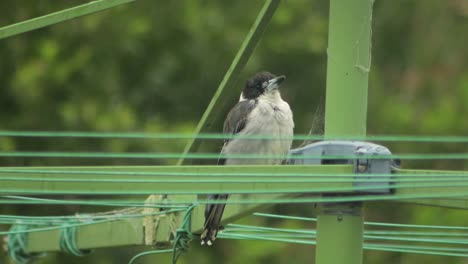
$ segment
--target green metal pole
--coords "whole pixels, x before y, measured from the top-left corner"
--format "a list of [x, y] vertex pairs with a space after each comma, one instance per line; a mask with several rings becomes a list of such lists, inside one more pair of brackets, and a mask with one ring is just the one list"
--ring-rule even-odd
[[[371, 29], [373, 0], [330, 0], [330, 6], [328, 56], [326, 109], [325, 124], [325, 136], [329, 138], [336, 138], [349, 136], [356, 137], [364, 137], [366, 133], [367, 100], [368, 88], [368, 78], [371, 62]], [[318, 218], [317, 233], [316, 264], [362, 264], [363, 234], [363, 224], [362, 203], [340, 203], [338, 204], [322, 204]]]
[[366, 130], [368, 76], [371, 58], [370, 49], [372, 9], [373, 0], [331, 0], [330, 5], [328, 59], [326, 100], [325, 133], [326, 137], [353, 136], [366, 136]]
[[321, 206], [317, 224], [317, 237], [316, 260], [316, 264], [358, 264], [362, 263], [363, 238], [363, 224], [362, 205], [359, 203], [337, 203], [335, 204], [325, 204]]

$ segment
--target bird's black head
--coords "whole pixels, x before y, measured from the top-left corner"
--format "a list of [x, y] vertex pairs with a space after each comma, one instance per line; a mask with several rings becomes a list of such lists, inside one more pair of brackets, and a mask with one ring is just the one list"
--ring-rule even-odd
[[285, 76], [280, 76], [278, 77], [268, 72], [262, 72], [258, 73], [247, 81], [242, 94], [245, 99], [257, 99], [260, 95], [277, 90], [282, 82], [285, 80]]

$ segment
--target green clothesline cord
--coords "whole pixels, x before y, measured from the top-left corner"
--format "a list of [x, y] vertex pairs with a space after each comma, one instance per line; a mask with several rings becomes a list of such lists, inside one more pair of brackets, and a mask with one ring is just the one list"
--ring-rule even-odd
[[[231, 173], [226, 170], [226, 172], [215, 172], [211, 173], [207, 172], [174, 172], [170, 171], [156, 172], [139, 172], [105, 171], [99, 170], [99, 171], [80, 170], [65, 170], [29, 169], [26, 167], [21, 168], [0, 169], [0, 173], [25, 174], [58, 174], [93, 175], [120, 176], [164, 176], [181, 177], [188, 176], [211, 177], [229, 176], [242, 177], [293, 177], [316, 178], [322, 178], [329, 179], [338, 178], [365, 179], [369, 177], [393, 177], [389, 180], [402, 180], [415, 178], [416, 179], [422, 178], [425, 181], [429, 180], [434, 181], [450, 179], [466, 179], [468, 176], [468, 171], [453, 171], [449, 173], [440, 172], [436, 171], [432, 173], [392, 173], [388, 174], [384, 173], [380, 174], [375, 174], [337, 173], [329, 175], [325, 173], [264, 173], [260, 172], [244, 173]], [[440, 175], [444, 177], [443, 179], [439, 179]]]
[[[250, 231], [257, 231], [261, 232], [256, 234], [248, 233], [231, 233], [233, 230], [229, 227], [218, 234], [218, 237], [230, 239], [248, 239], [281, 242], [315, 245], [316, 241], [309, 238], [314, 238], [316, 234], [312, 235], [311, 233], [315, 233], [315, 229], [313, 232], [309, 230], [302, 236], [297, 236], [301, 234], [289, 234], [289, 237], [275, 234], [268, 234], [269, 231], [276, 232], [281, 231], [281, 228], [270, 228], [249, 226]], [[363, 248], [368, 249], [390, 251], [437, 255], [465, 257], [468, 256], [468, 248], [439, 247], [427, 246], [400, 245], [394, 244], [365, 243]], [[290, 232], [295, 230], [288, 229], [283, 232]], [[309, 235], [308, 239], [296, 239], [299, 238], [307, 238], [304, 235]], [[236, 226], [245, 226], [243, 225], [233, 225]], [[298, 230], [296, 231], [300, 232], [302, 231]]]
[[434, 255], [441, 256], [462, 257], [468, 257], [468, 254], [460, 253], [447, 252], [443, 252], [438, 250], [433, 250], [429, 248], [426, 251], [425, 247], [420, 247], [420, 249], [413, 249], [410, 247], [405, 246], [395, 247], [379, 246], [377, 243], [376, 245], [372, 244], [364, 244], [364, 249], [375, 250], [383, 251], [387, 251], [403, 253], [414, 253], [419, 254]]
[[[8, 243], [9, 253], [12, 259], [21, 264], [29, 263], [33, 258], [37, 258], [43, 254], [29, 254], [27, 251], [27, 233], [60, 229], [60, 246], [61, 250], [70, 254], [77, 256], [83, 256], [91, 252], [88, 250], [80, 250], [77, 243], [77, 227], [82, 226], [114, 221], [119, 218], [132, 217], [143, 217], [151, 215], [158, 215], [184, 211], [186, 212], [181, 228], [176, 231], [176, 242], [173, 250], [158, 250], [157, 253], [168, 252], [175, 252], [173, 260], [175, 264], [182, 251], [186, 251], [189, 241], [192, 237], [190, 229], [191, 212], [196, 205], [193, 205], [182, 210], [180, 209], [167, 210], [150, 214], [137, 214], [127, 215], [120, 213], [119, 214], [106, 216], [110, 219], [105, 219], [96, 221], [90, 220], [93, 216], [86, 215], [86, 222], [77, 222], [84, 218], [80, 216], [73, 217], [68, 215], [68, 220], [60, 225], [50, 226], [52, 224], [57, 223], [53, 217], [44, 218], [40, 216], [40, 221], [33, 226], [18, 222], [7, 232], [0, 232], [0, 235], [9, 235]], [[134, 257], [130, 262], [131, 264], [136, 258], [150, 253], [145, 252]], [[101, 214], [95, 218], [104, 218]], [[40, 227], [40, 225], [49, 225], [45, 227]], [[66, 217], [59, 217], [60, 220]], [[33, 217], [24, 217], [30, 219]], [[47, 223], [45, 220], [51, 220]], [[156, 251], [152, 251], [151, 253], [156, 253]]]
[[174, 204], [160, 203], [148, 203], [142, 200], [134, 200], [130, 201], [126, 200], [86, 200], [66, 200], [52, 199], [32, 197], [6, 195], [8, 196], [0, 196], [1, 197], [7, 200], [0, 200], [0, 204], [37, 204], [60, 205], [85, 205], [102, 206], [125, 207], [155, 208], [177, 209], [186, 208], [186, 205], [183, 203]]
[[[71, 190], [53, 191], [49, 190], [40, 192], [36, 190], [22, 189], [13, 189], [3, 190], [3, 193], [42, 194], [70, 194], [93, 195], [132, 195], [155, 194], [163, 192], [165, 194], [208, 194], [213, 193], [213, 190], [203, 188], [203, 183], [229, 183], [229, 181], [221, 179], [217, 181], [211, 180], [195, 182], [191, 181], [184, 181], [195, 185], [188, 190], [178, 191], [169, 190], [165, 191], [153, 191], [149, 190], [139, 191], [116, 190], [110, 191], [86, 190]], [[281, 193], [286, 194], [309, 193], [319, 193], [328, 192], [332, 193], [366, 191], [385, 189], [390, 188], [385, 183], [381, 185], [360, 186], [340, 187], [323, 187], [311, 189], [309, 188], [299, 188], [277, 189], [273, 191], [267, 186], [257, 188], [254, 192], [246, 190], [229, 188], [228, 186], [224, 187], [223, 191], [234, 194], [262, 194]], [[400, 199], [410, 199], [411, 194], [371, 195], [356, 194], [356, 196], [344, 197], [323, 197], [316, 202], [323, 201], [331, 201], [345, 199], [344, 201], [365, 200]], [[413, 189], [426, 188], [459, 188], [468, 186], [468, 183], [456, 182], [452, 183], [396, 183], [389, 186], [393, 190], [409, 188]], [[438, 193], [433, 190], [427, 190], [427, 193], [421, 193], [417, 194], [421, 198], [437, 198], [442, 196], [446, 197], [455, 196], [464, 196], [468, 195], [468, 190], [460, 190], [461, 194], [453, 193]], [[297, 181], [289, 180], [284, 180], [284, 182], [276, 181], [263, 181], [251, 180], [244, 183], [252, 183], [256, 182], [261, 183], [307, 183], [310, 181], [302, 180]], [[243, 183], [240, 181], [231, 181], [231, 183]], [[159, 181], [157, 182], [168, 183], [173, 181]], [[43, 182], [36, 179], [37, 182]]]
[[76, 221], [84, 221], [107, 220], [118, 220], [132, 218], [138, 218], [142, 217], [159, 215], [163, 213], [170, 213], [182, 211], [182, 209], [172, 209], [170, 210], [166, 210], [163, 212], [147, 213], [129, 214], [117, 213], [106, 215], [96, 215], [88, 214], [84, 215], [62, 216], [32, 216], [10, 215], [0, 215], [0, 224], [6, 224], [29, 225], [49, 224], [51, 223], [55, 224], [60, 223], [69, 223], [71, 220]]
[[[315, 230], [290, 229], [231, 224], [219, 234], [219, 238], [242, 239], [250, 239], [281, 242], [308, 244], [315, 244], [314, 238], [316, 234]], [[390, 244], [384, 244], [368, 243], [364, 246], [367, 249], [437, 255], [467, 257], [468, 249], [447, 247], [436, 247]], [[391, 240], [411, 242], [439, 243], [462, 244], [468, 244], [468, 239], [461, 239], [435, 238], [431, 237], [432, 232], [411, 232], [413, 233], [379, 231], [382, 235], [376, 236], [365, 233], [364, 238], [367, 240]], [[173, 252], [173, 263], [175, 263], [182, 252], [187, 250], [189, 242], [192, 238], [190, 230], [190, 223], [191, 211], [197, 206], [195, 204], [185, 208], [185, 215], [181, 226], [176, 232], [176, 237], [173, 249], [144, 252], [134, 257], [130, 262], [131, 263], [139, 257], [150, 254], [169, 252]], [[86, 252], [81, 252], [76, 244], [76, 227], [84, 224], [75, 222], [83, 218], [88, 219], [87, 215], [82, 216], [77, 216], [74, 221], [64, 225], [63, 223], [55, 228], [62, 229], [61, 248], [75, 255], [82, 255]], [[18, 244], [23, 245], [22, 248], [26, 249], [24, 234], [39, 230], [39, 228], [29, 228], [25, 225], [19, 225], [12, 228], [12, 232], [8, 232], [10, 237], [17, 236], [17, 240], [10, 240]], [[467, 230], [468, 227], [458, 227], [419, 225], [396, 224], [369, 222], [366, 225], [373, 225], [397, 227], [408, 227], [444, 229], [460, 229]], [[273, 214], [255, 213], [254, 215], [258, 216], [309, 221], [315, 221], [315, 218], [289, 216]], [[16, 249], [11, 251], [15, 258], [21, 260], [22, 256], [27, 261], [31, 257], [24, 253], [19, 246], [20, 250]], [[393, 235], [403, 234], [410, 235], [417, 234], [422, 235], [425, 233], [428, 237], [415, 238], [411, 237], [396, 237]], [[456, 233], [439, 233], [435, 235], [453, 236], [451, 235], [467, 236], [468, 234]], [[59, 219], [64, 219], [66, 216], [59, 216]], [[48, 218], [38, 217], [42, 221]], [[30, 219], [35, 217], [25, 217], [25, 219]]]
[[423, 246], [407, 245], [387, 244], [378, 244], [368, 243], [368, 245], [378, 245], [379, 247], [392, 248], [410, 249], [425, 250], [436, 251], [459, 252], [464, 253], [468, 253], [468, 249], [466, 248], [447, 247], [443, 247]]
[[[81, 226], [91, 225], [108, 222], [119, 220], [113, 217], [108, 219], [103, 219], [95, 221], [77, 222], [76, 221], [69, 222], [65, 224], [61, 223], [60, 225], [53, 225], [53, 221], [51, 222], [39, 222], [36, 224], [44, 225], [48, 225], [45, 227], [38, 227], [23, 229], [17, 229], [6, 231], [0, 231], [0, 235], [4, 235], [21, 234], [34, 232], [38, 232], [54, 230], [62, 229], [67, 228], [75, 228]], [[187, 205], [184, 209], [180, 209], [166, 210], [149, 214], [140, 214], [131, 218], [139, 218], [144, 217], [150, 215], [154, 216], [158, 215], [162, 215], [171, 213], [184, 211], [187, 209]], [[29, 226], [24, 224], [18, 223], [17, 226], [23, 226], [27, 227]], [[123, 215], [121, 218], [125, 218]]]
[[[443, 229], [464, 230], [468, 230], [468, 227], [462, 226], [448, 226], [426, 225], [404, 224], [393, 223], [373, 222], [364, 222], [365, 225], [372, 226], [392, 227], [407, 228], [411, 228], [434, 229]], [[292, 220], [312, 221], [315, 222], [317, 221], [317, 218], [305, 217], [301, 217], [275, 214], [261, 213], [256, 212], [252, 214], [255, 216], [267, 217], [274, 218]]]
[[366, 235], [364, 237], [368, 240], [386, 240], [397, 241], [418, 242], [436, 243], [453, 244], [459, 244], [468, 245], [468, 239], [461, 239], [457, 238], [453, 239], [444, 239], [428, 237], [420, 237], [416, 238], [410, 237], [382, 236]]
[[[379, 230], [375, 231], [369, 230], [365, 230], [364, 233], [370, 235], [374, 235], [376, 234], [380, 235], [384, 235], [389, 238], [391, 238], [394, 236], [417, 236], [440, 237], [456, 237], [454, 238], [463, 237], [468, 237], [468, 233], [440, 232], [422, 232], [400, 231], [387, 231]], [[305, 237], [310, 238], [316, 236], [316, 230], [289, 230], [289, 231], [281, 229], [280, 232], [284, 232], [289, 234], [274, 234], [270, 236], [299, 237]], [[225, 232], [257, 232], [255, 233], [269, 232], [262, 230], [253, 230], [249, 228], [233, 227], [229, 225], [229, 229]]]
[[173, 251], [173, 249], [163, 249], [161, 250], [155, 250], [147, 251], [140, 253], [136, 255], [130, 260], [128, 264], [133, 264], [137, 259], [147, 255], [157, 254], [166, 253], [172, 253]]
[[[35, 232], [40, 232], [44, 231], [57, 230], [65, 228], [72, 227], [90, 225], [112, 221], [113, 220], [102, 220], [98, 221], [81, 223], [70, 223], [66, 225], [55, 226], [39, 227], [33, 227], [25, 229], [16, 230], [4, 231], [0, 232], [0, 235], [8, 235], [25, 234]], [[24, 226], [29, 227], [29, 226], [20, 224], [16, 226]]]
[[[292, 230], [288, 229], [283, 231], [282, 228], [251, 227], [250, 227], [244, 227], [244, 230], [240, 229], [232, 229], [230, 228], [223, 231], [224, 233], [229, 234], [238, 234], [238, 232], [249, 232], [246, 234], [250, 234], [254, 232], [256, 236], [257, 234], [265, 236], [264, 231], [290, 233], [292, 233], [286, 236], [284, 235], [279, 236], [276, 234], [271, 234], [266, 236], [271, 237], [284, 237], [297, 238], [298, 236], [304, 238], [316, 238], [316, 232], [314, 231]], [[468, 244], [468, 239], [450, 238], [452, 239], [444, 238], [446, 239], [434, 238], [429, 236], [425, 237], [411, 238], [413, 237], [405, 237], [387, 236], [383, 235], [379, 236], [369, 235], [365, 231], [364, 240], [377, 240], [394, 241], [417, 242], [435, 243], [448, 244], [460, 244], [464, 245]], [[448, 232], [445, 236], [451, 236]]]
[[[206, 183], [334, 183], [351, 182], [394, 183], [404, 182], [425, 183], [420, 186], [422, 187], [426, 187], [430, 184], [424, 184], [428, 182], [441, 182], [445, 183], [456, 182], [454, 183], [437, 185], [441, 187], [448, 187], [465, 186], [459, 182], [468, 182], [468, 175], [463, 177], [454, 177], [448, 176], [437, 179], [432, 177], [424, 178], [411, 179], [411, 177], [403, 178], [373, 179], [369, 179], [369, 177], [381, 177], [374, 175], [376, 176], [369, 175], [352, 178], [345, 178], [345, 179], [330, 177], [331, 178], [324, 177], [321, 179], [309, 179], [306, 177], [302, 177], [302, 179], [257, 179], [250, 178], [242, 179], [228, 179], [220, 177], [215, 179], [205, 179], [200, 176], [196, 181], [193, 179], [141, 179], [111, 179], [107, 178], [103, 179], [95, 178], [84, 178], [62, 177], [46, 178], [32, 177], [0, 176], [0, 180], [8, 181], [59, 182], [78, 182], [101, 183], [191, 183], [195, 184]], [[392, 185], [392, 188], [399, 188], [398, 185]], [[410, 185], [401, 185], [404, 188]], [[374, 187], [378, 189], [383, 187]]]
[[[395, 245], [381, 245], [377, 243], [364, 243], [364, 249], [371, 250], [389, 251], [398, 252], [412, 253], [445, 256], [468, 257], [468, 253], [457, 253], [460, 252], [466, 252], [466, 250], [462, 248], [439, 248], [419, 246]], [[219, 233], [218, 237], [222, 239], [237, 239], [260, 240], [278, 242], [293, 243], [311, 245], [316, 245], [316, 240], [292, 239], [274, 237], [269, 237], [260, 235], [240, 234], [233, 234]]]
[[[425, 240], [429, 240], [431, 241], [415, 240], [406, 240], [412, 242], [423, 242], [440, 243], [459, 244], [464, 244], [468, 243], [466, 239], [461, 243], [459, 243], [460, 241], [455, 240], [455, 242], [449, 241], [441, 241], [436, 238], [435, 240], [431, 240], [435, 236], [443, 237], [447, 239], [450, 237], [452, 239], [456, 239], [460, 237], [468, 237], [468, 233], [456, 233], [448, 232], [444, 233], [424, 232], [403, 232], [395, 231], [391, 232], [385, 231], [374, 231], [380, 234], [379, 239], [371, 235], [375, 233], [372, 231], [364, 231], [364, 239], [369, 240], [387, 240], [406, 241], [394, 236], [399, 235], [426, 236]], [[248, 227], [231, 227], [229, 224], [229, 228], [222, 231], [228, 234], [246, 233], [251, 234], [260, 234], [265, 237], [286, 238], [316, 238], [316, 230], [294, 230], [278, 228], [271, 228], [270, 230], [260, 227], [256, 228]], [[464, 250], [468, 252], [468, 248]]]
[[222, 233], [218, 233], [217, 237], [223, 239], [242, 239], [261, 240], [277, 242], [296, 243], [301, 244], [316, 245], [316, 241], [312, 240], [294, 239], [280, 238], [268, 237], [260, 235], [244, 234], [233, 234], [221, 232]]
[[[268, 240], [286, 242], [296, 242], [306, 244], [315, 244], [316, 230], [297, 230], [278, 228], [271, 228], [240, 225], [230, 225], [218, 235], [223, 238], [238, 239], [247, 239], [245, 238]], [[468, 249], [464, 248], [444, 247], [415, 246], [407, 245], [366, 243], [370, 245], [389, 248], [402, 248], [423, 250], [444, 251], [468, 252]], [[424, 241], [406, 240], [409, 242], [422, 242], [441, 243], [441, 241], [431, 241], [433, 240]], [[243, 226], [243, 228], [237, 228], [231, 226]], [[364, 239], [369, 240], [368, 236], [364, 236]], [[468, 234], [460, 234], [464, 236]]]
[[[339, 197], [321, 197], [299, 198], [286, 198], [264, 199], [243, 199], [239, 200], [233, 199], [229, 199], [226, 201], [202, 200], [178, 200], [161, 202], [156, 203], [132, 202], [127, 203], [119, 201], [114, 203], [107, 201], [104, 202], [100, 201], [65, 201], [50, 199], [36, 199], [28, 197], [17, 198], [21, 200], [14, 201], [4, 200], [0, 200], [0, 204], [42, 204], [46, 203], [50, 205], [75, 204], [118, 206], [147, 207], [177, 206], [189, 204], [196, 202], [200, 204], [215, 204], [219, 203], [232, 204], [273, 204], [296, 203], [314, 203], [337, 202], [377, 201], [400, 200], [422, 199], [443, 198], [455, 198], [468, 196], [468, 191], [462, 192], [438, 193], [434, 192], [421, 194], [389, 195], [362, 195]], [[7, 198], [12, 196], [3, 196]]]
[[[266, 139], [279, 138], [266, 135], [244, 136], [239, 135], [235, 136], [229, 134], [209, 133], [198, 134], [176, 133], [151, 133], [129, 132], [91, 132], [69, 131], [63, 131], [59, 132], [55, 131], [0, 131], [0, 136], [19, 137], [55, 137], [78, 138], [106, 138], [129, 139], [229, 139], [233, 138], [256, 139]], [[424, 142], [437, 142], [460, 143], [468, 142], [468, 137], [464, 136], [426, 136], [392, 135], [353, 137], [342, 137], [336, 139], [345, 140], [363, 140], [386, 141]], [[296, 135], [292, 138], [298, 140], [330, 140], [322, 135]]]
[[182, 254], [187, 251], [191, 240], [193, 239], [193, 235], [191, 232], [191, 219], [192, 211], [198, 204], [193, 204], [187, 208], [185, 213], [180, 227], [176, 231], [175, 238], [173, 244], [173, 248], [164, 250], [153, 250], [140, 253], [136, 255], [130, 260], [129, 264], [133, 264], [135, 260], [141, 257], [148, 255], [164, 253], [168, 253], [172, 252], [172, 263], [175, 264], [177, 263], [177, 261]]
[[264, 227], [260, 226], [245, 225], [237, 224], [236, 224], [228, 224], [226, 229], [222, 231], [225, 233], [230, 232], [231, 232], [237, 229], [241, 229], [244, 231], [248, 230], [249, 231], [270, 232], [282, 232], [298, 234], [315, 235], [317, 231], [313, 230], [289, 229], [283, 228]]
[[60, 240], [59, 244], [62, 251], [72, 255], [81, 257], [89, 254], [93, 251], [89, 250], [83, 250], [79, 249], [77, 242], [77, 230], [76, 226], [70, 225], [70, 223], [67, 223], [61, 228], [60, 233]]
[[176, 236], [174, 240], [173, 252], [172, 263], [176, 264], [178, 259], [183, 253], [187, 252], [190, 243], [193, 238], [193, 235], [191, 231], [191, 218], [193, 209], [199, 204], [194, 204], [188, 208], [184, 215], [182, 223], [176, 231]]
[[7, 249], [8, 247], [8, 255], [17, 263], [21, 264], [25, 264], [29, 263], [34, 259], [41, 257], [45, 255], [44, 253], [29, 253], [27, 250], [27, 238], [28, 232], [26, 231], [29, 227], [25, 225], [13, 225], [10, 230], [10, 234], [8, 234]]
[[423, 236], [440, 237], [444, 237], [448, 236], [455, 237], [468, 237], [468, 233], [454, 232], [437, 232], [405, 231], [390, 231], [384, 230], [386, 231], [376, 230], [366, 230], [364, 234], [375, 235], [397, 236]]
[[[189, 159], [209, 159], [216, 160], [221, 158], [242, 159], [283, 159], [285, 156], [271, 155], [247, 154], [236, 154], [208, 153], [155, 153], [143, 152], [127, 153], [105, 152], [60, 152], [38, 151], [16, 151], [6, 152], [0, 152], [0, 157], [14, 157], [47, 158], [107, 158], [146, 159], [178, 159], [182, 158]], [[461, 160], [468, 159], [468, 153], [438, 153], [434, 154], [403, 154], [381, 155], [296, 155], [291, 155], [287, 158], [292, 160], [315, 159], [334, 159], [338, 160], [347, 159], [355, 159], [358, 157], [362, 159], [389, 159], [412, 160]]]
[[[396, 232], [391, 233], [389, 236], [386, 231], [378, 231], [383, 235], [378, 235], [380, 236], [370, 234], [366, 230], [364, 233], [364, 239], [369, 240], [391, 240], [396, 241], [419, 242], [444, 243], [455, 244], [468, 244], [468, 239], [460, 239], [459, 236], [468, 236], [468, 233], [457, 233], [458, 237], [452, 238], [432, 238], [429, 232], [420, 232], [419, 235], [423, 235], [426, 237], [417, 237], [417, 238], [405, 236], [395, 236]], [[309, 236], [311, 238], [315, 238], [316, 234], [315, 230], [288, 229], [280, 228], [262, 227], [245, 225], [230, 224], [227, 229], [222, 232], [237, 232], [241, 231], [248, 232], [260, 232], [262, 233], [266, 231], [271, 232], [292, 233], [294, 237], [294, 235], [300, 234]], [[451, 233], [444, 233], [443, 236], [452, 236]]]
[[[101, 223], [116, 220], [117, 217], [123, 218], [124, 215], [120, 213], [113, 216], [108, 214], [107, 219], [96, 221], [92, 221], [92, 216], [86, 215], [87, 222], [78, 222], [83, 216], [67, 217], [68, 221], [57, 226], [37, 227], [31, 227], [22, 223], [13, 226], [9, 232], [0, 232], [0, 235], [9, 235], [9, 253], [14, 260], [19, 263], [29, 263], [31, 259], [39, 256], [39, 254], [31, 254], [27, 253], [27, 241], [26, 237], [28, 233], [50, 230], [60, 229], [60, 247], [63, 251], [76, 256], [83, 256], [91, 252], [88, 250], [80, 250], [77, 244], [77, 227], [80, 226]], [[196, 205], [193, 205], [185, 208], [186, 213], [182, 225], [176, 232], [176, 237], [173, 250], [161, 250], [141, 253], [131, 259], [130, 264], [139, 257], [149, 254], [168, 252], [174, 252], [173, 263], [175, 263], [182, 252], [186, 251], [192, 236], [190, 231], [191, 221], [191, 212]], [[159, 215], [182, 211], [182, 209], [172, 209], [150, 214], [132, 214], [131, 217], [142, 217], [150, 215]], [[39, 217], [39, 223], [43, 225], [49, 225], [55, 222], [53, 217]], [[66, 217], [61, 216], [58, 219], [62, 220]], [[44, 220], [52, 220], [49, 224]], [[96, 218], [102, 218], [105, 216], [101, 215]], [[35, 217], [25, 217], [23, 218], [30, 219]], [[125, 215], [128, 217], [131, 215]]]

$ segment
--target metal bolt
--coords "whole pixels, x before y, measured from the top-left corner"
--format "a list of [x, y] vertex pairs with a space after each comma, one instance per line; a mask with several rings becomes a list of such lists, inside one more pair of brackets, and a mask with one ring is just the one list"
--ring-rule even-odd
[[358, 172], [362, 173], [366, 171], [367, 171], [367, 165], [365, 164], [359, 164], [358, 167]]

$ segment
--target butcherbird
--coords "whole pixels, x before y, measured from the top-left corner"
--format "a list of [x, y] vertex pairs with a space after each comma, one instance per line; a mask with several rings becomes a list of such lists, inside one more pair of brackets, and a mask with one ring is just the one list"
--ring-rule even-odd
[[[274, 165], [281, 164], [285, 159], [292, 144], [294, 124], [293, 119], [293, 115], [289, 105], [281, 97], [279, 89], [281, 83], [286, 79], [285, 76], [276, 76], [268, 72], [260, 72], [246, 82], [245, 86], [241, 94], [239, 102], [231, 109], [224, 123], [223, 133], [242, 136], [244, 138], [234, 138], [229, 140], [225, 140], [221, 153], [227, 156], [218, 160], [218, 165]], [[217, 234], [221, 227], [220, 224], [226, 204], [217, 204], [207, 204], [205, 208], [205, 221], [201, 237], [201, 244], [211, 245], [216, 238]], [[251, 154], [259, 155], [258, 159], [249, 159], [229, 158], [229, 155], [238, 155]], [[216, 194], [207, 196], [209, 200], [227, 200], [230, 194]], [[248, 136], [255, 136], [257, 137], [249, 140]], [[259, 158], [263, 155], [272, 158]], [[265, 136], [264, 140], [259, 137]]]

